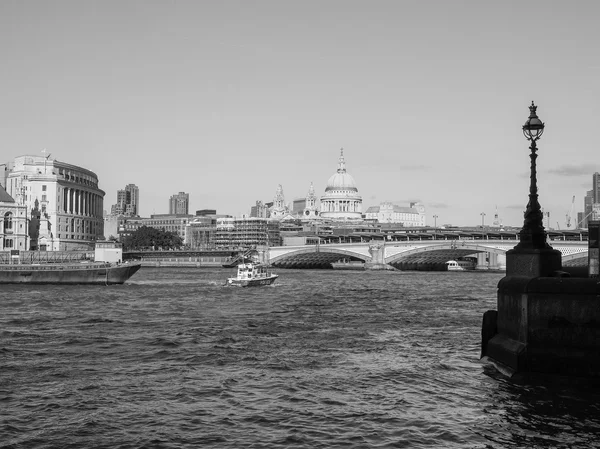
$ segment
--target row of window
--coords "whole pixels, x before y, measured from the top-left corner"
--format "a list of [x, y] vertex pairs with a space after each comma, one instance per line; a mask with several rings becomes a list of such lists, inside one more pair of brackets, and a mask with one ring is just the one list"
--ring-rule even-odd
[[69, 172], [65, 172], [62, 168], [59, 171], [59, 175], [63, 176], [65, 180], [66, 180], [97, 188], [97, 180], [87, 177], [74, 175]]

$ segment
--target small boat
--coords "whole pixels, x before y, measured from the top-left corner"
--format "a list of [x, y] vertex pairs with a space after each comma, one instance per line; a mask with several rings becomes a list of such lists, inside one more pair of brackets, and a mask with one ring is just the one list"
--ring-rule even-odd
[[475, 270], [476, 265], [474, 261], [468, 260], [451, 260], [446, 262], [448, 272], [449, 271], [468, 271]]
[[255, 286], [271, 285], [278, 277], [278, 275], [274, 274], [269, 271], [267, 266], [257, 263], [242, 263], [237, 266], [237, 276], [227, 279], [227, 285], [232, 286], [248, 287]]
[[363, 261], [359, 261], [343, 259], [336, 262], [331, 263], [332, 268], [336, 270], [358, 270], [360, 271], [365, 270], [365, 264]]

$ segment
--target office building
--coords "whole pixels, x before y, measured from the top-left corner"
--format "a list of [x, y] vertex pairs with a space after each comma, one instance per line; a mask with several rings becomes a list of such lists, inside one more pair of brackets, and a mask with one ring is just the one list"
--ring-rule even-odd
[[122, 215], [128, 217], [134, 217], [139, 216], [139, 188], [134, 184], [129, 184], [122, 190], [117, 190], [117, 203], [111, 207], [111, 215]]
[[81, 250], [93, 248], [94, 242], [103, 238], [104, 231], [103, 210], [103, 203], [105, 192], [98, 187], [98, 178], [96, 174], [84, 168], [55, 160], [50, 154], [42, 156], [25, 155], [17, 157], [11, 162], [2, 165], [4, 171], [2, 178], [6, 192], [15, 200], [16, 204], [25, 208], [27, 223], [35, 217], [36, 227], [34, 232], [28, 232], [31, 236], [26, 249], [54, 251], [61, 250]]
[[221, 218], [217, 219], [215, 236], [214, 240], [216, 249], [233, 249], [237, 250], [253, 248], [260, 245], [269, 246], [281, 246], [280, 225], [279, 219], [249, 218]]
[[184, 192], [179, 192], [179, 193], [170, 197], [169, 204], [169, 215], [188, 215], [189, 211], [189, 194]]
[[592, 175], [592, 190], [587, 191], [584, 200], [584, 205], [583, 218], [578, 223], [578, 227], [587, 228], [589, 220], [600, 220], [600, 213], [598, 212], [600, 209], [600, 173], [597, 172]]
[[389, 202], [383, 202], [378, 206], [372, 206], [368, 208], [365, 214], [365, 218], [368, 220], [374, 220], [380, 223], [390, 223], [399, 224], [404, 227], [424, 227], [426, 224], [426, 218], [424, 206], [418, 203], [410, 203], [410, 207], [404, 207], [393, 204]]

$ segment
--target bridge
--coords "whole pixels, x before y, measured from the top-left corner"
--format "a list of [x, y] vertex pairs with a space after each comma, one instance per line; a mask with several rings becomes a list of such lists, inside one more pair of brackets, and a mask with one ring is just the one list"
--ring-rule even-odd
[[[263, 261], [276, 267], [291, 268], [325, 267], [338, 260], [361, 261], [388, 265], [401, 269], [441, 269], [446, 261], [468, 256], [477, 257], [477, 269], [505, 269], [505, 253], [519, 242], [514, 240], [422, 240], [386, 242], [379, 240], [370, 242], [354, 243], [340, 243], [271, 247], [262, 255]], [[587, 264], [588, 241], [551, 241], [552, 247], [562, 253], [563, 266], [581, 266]]]

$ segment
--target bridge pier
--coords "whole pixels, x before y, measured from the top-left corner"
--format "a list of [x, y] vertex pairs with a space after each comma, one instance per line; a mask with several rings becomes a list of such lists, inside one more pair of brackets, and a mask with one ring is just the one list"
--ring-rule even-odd
[[369, 252], [371, 256], [371, 261], [364, 264], [364, 268], [368, 270], [394, 270], [394, 268], [385, 262], [385, 244], [375, 243], [369, 244]]
[[506, 257], [503, 255], [498, 255], [497, 253], [487, 252], [483, 252], [481, 253], [477, 253], [477, 261], [476, 270], [504, 270], [506, 267]]
[[477, 260], [476, 266], [476, 270], [488, 270], [490, 267], [490, 263], [489, 256], [490, 258], [490, 253], [485, 252], [481, 252], [476, 254]]
[[[600, 381], [600, 283], [594, 277], [577, 277], [578, 272], [562, 267], [561, 253], [549, 246], [545, 248], [515, 248], [507, 253], [507, 274], [498, 284], [497, 309], [488, 311], [484, 314], [482, 326], [482, 356], [495, 365], [500, 371], [509, 376], [517, 375], [550, 375], [593, 378]], [[590, 238], [590, 249], [594, 241]]]

